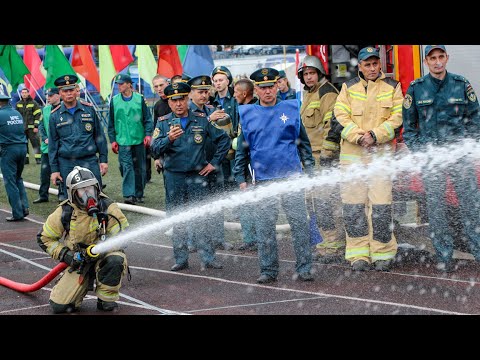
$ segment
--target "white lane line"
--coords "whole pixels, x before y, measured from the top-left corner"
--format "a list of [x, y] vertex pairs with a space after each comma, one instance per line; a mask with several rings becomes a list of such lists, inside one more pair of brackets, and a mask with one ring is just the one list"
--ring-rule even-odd
[[229, 306], [225, 306], [219, 307], [209, 308], [193, 310], [188, 311], [188, 313], [202, 312], [226, 309], [236, 308], [247, 307], [251, 307], [265, 305], [269, 305], [283, 303], [294, 302], [303, 301], [314, 300], [325, 299], [325, 296], [320, 296], [322, 297], [301, 298], [285, 300], [272, 301], [259, 303], [242, 304]]
[[[134, 298], [124, 294], [120, 293], [119, 295], [131, 301], [138, 303], [151, 310], [155, 310], [161, 314], [170, 315], [178, 315], [183, 314], [187, 315], [189, 314], [174, 311], [160, 308], [150, 304], [146, 303], [141, 300]], [[4, 253], [21, 260], [26, 262], [34, 266], [38, 267], [47, 271], [51, 271], [53, 269], [34, 262], [24, 257], [15, 254], [5, 250], [0, 249], [0, 252]]]
[[[391, 271], [387, 272], [382, 272], [382, 274], [387, 275], [395, 275], [407, 277], [417, 278], [432, 279], [452, 282], [469, 284], [471, 286], [480, 285], [480, 282], [473, 280], [458, 279], [441, 277], [425, 275], [415, 274], [402, 273], [400, 272]], [[248, 258], [257, 260], [258, 256], [227, 253], [222, 251], [218, 251], [215, 253], [225, 256]], [[332, 264], [322, 264], [315, 262], [312, 263], [318, 267], [325, 266], [330, 266], [342, 268], [346, 270], [350, 270], [350, 267], [344, 265]], [[167, 245], [155, 244], [146, 242], [132, 241], [135, 243], [157, 247], [167, 248], [172, 249], [172, 246]], [[279, 259], [279, 262], [290, 263], [295, 263], [294, 260]]]
[[[29, 218], [28, 216], [24, 218], [24, 219], [29, 221], [35, 223], [42, 225], [45, 223], [31, 218]], [[0, 211], [10, 214], [11, 214], [11, 211], [8, 210], [0, 209]]]
[[183, 276], [195, 278], [200, 278], [215, 281], [237, 285], [241, 285], [253, 287], [257, 287], [263, 289], [268, 289], [280, 291], [298, 293], [324, 297], [328, 298], [332, 298], [378, 304], [420, 310], [425, 311], [436, 312], [444, 314], [459, 315], [472, 315], [468, 313], [463, 313], [439, 309], [399, 303], [363, 298], [354, 297], [331, 294], [319, 292], [300, 290], [287, 288], [283, 288], [265, 285], [230, 280], [208, 276], [180, 273], [167, 270], [156, 269], [134, 266], [130, 266], [130, 268], [135, 269], [156, 272], [179, 276]]

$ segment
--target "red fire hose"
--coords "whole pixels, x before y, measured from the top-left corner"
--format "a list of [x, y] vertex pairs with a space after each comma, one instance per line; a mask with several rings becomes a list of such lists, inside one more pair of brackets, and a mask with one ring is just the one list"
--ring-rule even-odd
[[65, 263], [61, 262], [53, 268], [48, 274], [34, 284], [27, 284], [15, 282], [6, 278], [0, 277], [0, 285], [2, 285], [17, 291], [26, 293], [35, 291], [40, 289], [44, 286], [50, 282], [69, 265]]

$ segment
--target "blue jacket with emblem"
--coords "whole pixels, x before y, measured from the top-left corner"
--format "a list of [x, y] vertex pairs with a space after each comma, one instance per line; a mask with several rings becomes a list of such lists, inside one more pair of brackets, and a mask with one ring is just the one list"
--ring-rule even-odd
[[9, 104], [4, 106], [0, 108], [0, 145], [7, 146], [5, 145], [22, 144], [27, 144], [27, 139], [25, 134], [24, 125], [24, 120], [21, 114], [16, 110]]
[[480, 134], [480, 123], [479, 104], [475, 92], [468, 80], [461, 76], [447, 72], [443, 80], [436, 79], [429, 74], [411, 82], [404, 99], [402, 112], [404, 130], [403, 137], [406, 144], [411, 150], [418, 151], [427, 144], [442, 145], [456, 142], [468, 138], [477, 138]]
[[[213, 126], [204, 114], [194, 113], [189, 109], [187, 122], [183, 135], [173, 142], [168, 139], [168, 133], [172, 126], [180, 124], [180, 119], [175, 117], [174, 112], [159, 118], [153, 135], [152, 154], [157, 158], [161, 156], [164, 158], [164, 167], [166, 171], [177, 172], [181, 173], [188, 172], [199, 171], [209, 163], [218, 169], [222, 161], [225, 157], [230, 147], [230, 139], [226, 132]], [[206, 155], [206, 148], [208, 137], [216, 146], [216, 151], [212, 159], [208, 161]]]
[[61, 105], [52, 110], [49, 123], [49, 143], [48, 154], [52, 172], [59, 172], [59, 158], [74, 158], [78, 159], [89, 156], [99, 154], [99, 163], [108, 163], [108, 149], [105, 134], [100, 120], [91, 104], [78, 100], [73, 116], [68, 110], [62, 101]]

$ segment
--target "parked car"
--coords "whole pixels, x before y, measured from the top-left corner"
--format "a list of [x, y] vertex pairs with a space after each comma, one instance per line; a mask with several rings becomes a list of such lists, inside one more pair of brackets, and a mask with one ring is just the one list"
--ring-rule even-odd
[[305, 52], [306, 50], [306, 45], [269, 45], [263, 47], [261, 54], [266, 55], [271, 55], [280, 54], [284, 53], [284, 46], [285, 48], [285, 52], [288, 53], [295, 53], [297, 48], [298, 48], [300, 53]]
[[256, 55], [260, 54], [262, 49], [265, 45], [238, 45], [231, 51], [236, 55]]

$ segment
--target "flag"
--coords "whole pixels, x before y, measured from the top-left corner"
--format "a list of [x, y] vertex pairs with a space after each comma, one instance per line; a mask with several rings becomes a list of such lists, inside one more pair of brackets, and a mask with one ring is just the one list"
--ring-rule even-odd
[[326, 45], [307, 45], [306, 53], [309, 55], [313, 55], [319, 58], [322, 64], [325, 71], [326, 75], [329, 75], [328, 58], [328, 46]]
[[47, 89], [55, 86], [54, 81], [61, 76], [66, 75], [76, 75], [75, 71], [63, 52], [59, 45], [45, 45], [45, 55], [43, 65], [47, 73], [45, 86]]
[[178, 51], [176, 45], [158, 45], [158, 60], [157, 73], [166, 77], [170, 78], [177, 74], [182, 74], [183, 70]]
[[[26, 86], [29, 90], [30, 94], [35, 94], [38, 89], [42, 88], [45, 84], [46, 80], [44, 76], [41, 71], [42, 62], [34, 45], [24, 45], [24, 52], [23, 61], [31, 73], [24, 76], [24, 81]], [[35, 97], [35, 95], [32, 96]]]
[[[295, 82], [296, 96], [297, 100], [299, 100], [300, 104], [300, 106], [303, 100], [303, 93], [302, 88], [303, 90], [303, 85], [297, 75], [295, 78]], [[295, 73], [298, 73], [299, 63], [300, 65], [299, 49], [296, 49], [295, 66]]]
[[98, 90], [100, 90], [100, 80], [97, 68], [92, 56], [92, 54], [89, 45], [74, 45], [71, 64], [76, 73], [82, 76], [87, 80]]
[[27, 67], [18, 53], [14, 45], [0, 45], [0, 67], [12, 86], [12, 91], [16, 91], [18, 87], [24, 80], [24, 76], [30, 73]]
[[208, 45], [190, 45], [187, 50], [183, 64], [183, 73], [184, 73], [192, 77], [195, 77], [201, 75], [210, 75], [214, 68], [214, 63], [211, 50]]
[[103, 99], [107, 100], [108, 96], [112, 93], [112, 82], [117, 72], [116, 72], [109, 45], [99, 45], [99, 66], [100, 88], [100, 94]]
[[153, 86], [152, 81], [153, 77], [157, 74], [157, 63], [152, 52], [149, 45], [137, 45], [136, 47], [135, 54], [138, 60], [138, 67], [139, 77], [149, 84], [153, 91]]
[[128, 45], [110, 45], [110, 49], [111, 55], [116, 72], [117, 74], [123, 70], [130, 64], [134, 61], [134, 59]]
[[186, 54], [187, 50], [189, 46], [190, 45], [177, 45], [177, 49], [180, 61], [183, 64]]

